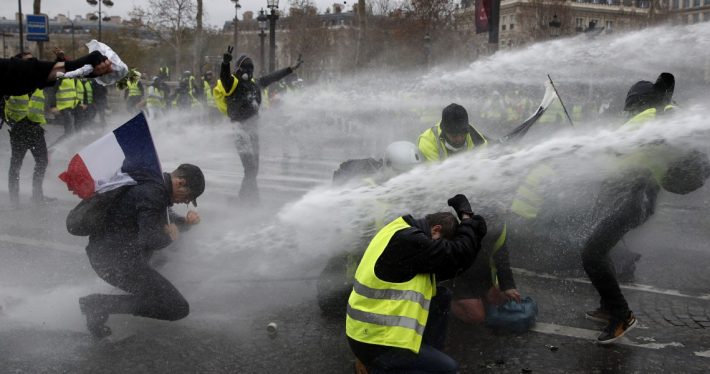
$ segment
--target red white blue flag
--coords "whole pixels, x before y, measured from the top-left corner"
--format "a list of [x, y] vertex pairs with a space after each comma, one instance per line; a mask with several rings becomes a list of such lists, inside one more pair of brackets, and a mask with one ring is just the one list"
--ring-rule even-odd
[[162, 181], [162, 171], [159, 159], [144, 113], [140, 113], [133, 118], [110, 133], [100, 138], [82, 150], [71, 159], [66, 171], [60, 174], [59, 178], [66, 183], [69, 190], [83, 199], [87, 199], [97, 193], [109, 191], [122, 186], [136, 184], [140, 181], [149, 180]]

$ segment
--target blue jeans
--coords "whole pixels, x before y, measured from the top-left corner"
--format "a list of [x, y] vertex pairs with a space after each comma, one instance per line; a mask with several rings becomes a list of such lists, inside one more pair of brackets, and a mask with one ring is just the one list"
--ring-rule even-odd
[[424, 374], [428, 373], [447, 374], [454, 374], [458, 372], [458, 363], [449, 356], [442, 352], [446, 337], [451, 299], [451, 290], [440, 286], [437, 290], [437, 294], [431, 301], [428, 319], [419, 353], [418, 355], [411, 351], [402, 349], [394, 349], [377, 357], [367, 369], [372, 374]]

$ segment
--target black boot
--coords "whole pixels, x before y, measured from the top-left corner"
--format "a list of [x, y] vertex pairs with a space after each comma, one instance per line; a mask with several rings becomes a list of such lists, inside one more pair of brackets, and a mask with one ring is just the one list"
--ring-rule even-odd
[[105, 325], [109, 318], [109, 314], [102, 310], [101, 306], [97, 302], [97, 293], [80, 298], [79, 301], [81, 311], [86, 317], [88, 331], [96, 338], [102, 338], [110, 336], [112, 332], [110, 328]]

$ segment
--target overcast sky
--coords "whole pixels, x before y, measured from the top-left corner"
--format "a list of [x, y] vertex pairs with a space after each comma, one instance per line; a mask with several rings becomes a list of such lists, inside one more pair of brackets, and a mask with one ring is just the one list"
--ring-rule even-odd
[[[42, 0], [42, 12], [52, 17], [59, 13], [83, 16], [87, 13], [98, 10], [98, 6], [91, 6], [84, 0]], [[205, 13], [205, 23], [214, 26], [222, 27], [225, 21], [230, 20], [234, 17], [234, 3], [229, 0], [204, 0]], [[109, 16], [117, 15], [126, 18], [133, 6], [148, 3], [144, 0], [112, 0], [115, 4], [112, 8], [102, 7], [102, 12]], [[239, 19], [242, 19], [242, 12], [250, 10], [256, 12], [262, 8], [266, 8], [266, 0], [240, 0]], [[0, 0], [0, 15], [11, 19], [18, 10], [18, 0]], [[321, 12], [336, 2], [345, 3], [349, 5], [355, 0], [342, 1], [328, 0], [313, 0]], [[21, 0], [23, 13], [31, 13], [33, 0]], [[288, 7], [289, 0], [280, 0], [279, 7], [282, 11]]]

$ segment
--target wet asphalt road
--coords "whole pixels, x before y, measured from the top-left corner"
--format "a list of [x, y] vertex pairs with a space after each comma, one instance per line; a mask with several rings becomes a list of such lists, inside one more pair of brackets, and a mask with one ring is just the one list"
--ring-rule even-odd
[[[76, 299], [85, 293], [110, 290], [97, 279], [83, 253], [85, 238], [71, 237], [63, 230], [64, 216], [76, 201], [57, 186], [47, 185], [48, 194], [61, 198], [50, 206], [36, 207], [26, 204], [19, 210], [8, 209], [4, 178], [0, 190], [0, 209], [3, 216], [0, 238], [0, 373], [352, 373], [353, 361], [345, 340], [343, 321], [322, 315], [317, 306], [314, 273], [270, 279], [214, 276], [208, 260], [193, 268], [184, 260], [166, 263], [161, 269], [185, 295], [191, 305], [191, 316], [179, 322], [165, 322], [129, 317], [112, 317], [109, 323], [115, 333], [113, 337], [97, 342], [84, 330]], [[627, 236], [627, 244], [642, 255], [633, 283], [626, 283], [624, 291], [640, 323], [619, 345], [599, 346], [592, 342], [601, 326], [583, 318], [583, 312], [596, 306], [595, 290], [582, 278], [560, 278], [518, 270], [515, 277], [521, 292], [538, 300], [540, 312], [535, 330], [521, 335], [508, 335], [451, 321], [447, 352], [460, 362], [462, 373], [518, 373], [528, 370], [535, 373], [707, 373], [710, 369], [710, 250], [707, 246], [710, 221], [706, 217], [708, 188], [689, 196], [664, 200], [656, 215], [642, 228]], [[208, 166], [206, 172], [219, 175], [212, 196], [201, 201], [200, 211], [206, 223], [212, 218], [246, 230], [257, 226], [286, 202], [293, 201], [310, 188], [328, 180], [337, 163], [336, 159], [291, 157], [266, 150], [261, 175], [263, 209], [245, 216], [233, 200], [241, 174], [238, 166], [227, 172]], [[217, 235], [212, 228], [203, 227], [166, 255], [189, 253], [206, 234]], [[252, 264], [259, 254], [251, 253], [235, 259], [234, 272], [238, 274], [239, 262]], [[3, 171], [7, 168], [6, 136], [2, 141]], [[27, 157], [22, 179], [27, 182], [32, 162]], [[269, 334], [265, 327], [272, 322], [278, 325], [277, 334]]]

